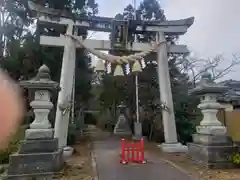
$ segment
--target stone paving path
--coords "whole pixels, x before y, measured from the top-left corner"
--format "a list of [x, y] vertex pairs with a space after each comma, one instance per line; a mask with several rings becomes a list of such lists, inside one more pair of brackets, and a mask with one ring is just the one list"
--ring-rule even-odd
[[157, 157], [146, 153], [146, 160], [149, 162], [146, 164], [135, 164], [123, 165], [119, 163], [120, 159], [120, 154], [119, 156], [120, 148], [120, 140], [113, 138], [107, 138], [109, 139], [94, 142], [94, 152], [96, 160], [98, 177], [98, 180], [156, 180], [191, 180], [191, 178], [186, 174]]

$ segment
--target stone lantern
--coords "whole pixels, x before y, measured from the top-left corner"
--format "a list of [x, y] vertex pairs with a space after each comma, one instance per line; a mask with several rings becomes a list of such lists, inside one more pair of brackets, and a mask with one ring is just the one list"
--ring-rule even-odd
[[196, 129], [198, 133], [203, 134], [207, 134], [222, 135], [226, 134], [226, 127], [222, 125], [222, 124], [218, 119], [216, 115], [217, 115], [218, 111], [221, 107], [220, 103], [217, 102], [217, 97], [227, 91], [228, 87], [220, 85], [214, 83], [211, 77], [211, 74], [207, 73], [203, 75], [199, 85], [190, 92], [191, 94], [195, 95], [200, 96], [200, 102], [201, 102], [198, 106], [199, 110], [200, 108], [203, 115], [203, 118], [199, 125]]
[[34, 90], [35, 94], [34, 100], [30, 104], [33, 110], [35, 117], [34, 121], [30, 125], [30, 129], [27, 129], [25, 133], [25, 139], [21, 141], [19, 146], [19, 150], [16, 154], [12, 154], [10, 158], [8, 170], [7, 177], [13, 179], [43, 178], [47, 179], [47, 178], [51, 179], [55, 172], [60, 172], [64, 164], [62, 150], [58, 148], [58, 139], [54, 139], [53, 136], [54, 132], [48, 118], [49, 113], [53, 106], [53, 103], [50, 101], [51, 91], [55, 90], [59, 90], [59, 86], [57, 82], [52, 81], [50, 78], [50, 72], [47, 66], [44, 65], [39, 68], [37, 76], [33, 79], [28, 81], [21, 81], [19, 86], [32, 90]]
[[190, 91], [190, 94], [200, 96], [200, 103], [197, 107], [202, 110], [203, 118], [199, 126], [196, 127], [196, 132], [193, 136], [193, 143], [188, 143], [188, 152], [191, 158], [195, 161], [206, 166], [210, 167], [220, 168], [231, 165], [231, 154], [237, 149], [233, 145], [231, 138], [227, 135], [227, 131], [225, 126], [218, 120], [217, 115], [218, 111], [222, 106], [217, 101], [218, 96], [226, 92], [228, 87], [217, 84], [212, 80], [211, 74], [205, 73], [202, 77], [201, 81], [197, 87]]
[[114, 131], [113, 131], [115, 135], [130, 135], [132, 134], [127, 118], [125, 116], [126, 104], [125, 106], [123, 102], [121, 102], [121, 104], [117, 107], [119, 108], [119, 112], [120, 112], [118, 117], [117, 122], [114, 128]]
[[23, 87], [27, 89], [32, 90], [35, 92], [34, 100], [30, 103], [30, 105], [33, 109], [33, 110], [35, 117], [34, 121], [30, 124], [30, 129], [27, 130], [25, 135], [27, 140], [28, 139], [36, 139], [49, 138], [53, 138], [53, 133], [54, 133], [51, 125], [48, 119], [48, 114], [49, 116], [50, 111], [53, 107], [53, 104], [50, 99], [51, 97], [51, 91], [57, 90], [59, 89], [59, 85], [58, 83], [51, 80], [49, 68], [45, 65], [44, 65], [39, 68], [37, 76], [33, 80], [25, 81], [21, 81], [20, 84]]

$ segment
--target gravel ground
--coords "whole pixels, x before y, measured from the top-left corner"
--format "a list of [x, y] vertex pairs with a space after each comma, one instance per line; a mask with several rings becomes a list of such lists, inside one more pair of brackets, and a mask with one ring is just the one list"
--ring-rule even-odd
[[72, 157], [66, 162], [66, 166], [63, 171], [62, 175], [54, 178], [54, 179], [67, 180], [93, 180], [93, 170], [92, 166], [91, 149], [91, 144], [90, 140], [84, 140], [86, 141], [81, 140], [80, 142], [76, 143], [77, 144], [73, 146], [75, 150], [75, 151]]
[[154, 153], [158, 156], [175, 165], [183, 171], [184, 171], [195, 177], [196, 180], [240, 180], [240, 169], [227, 169], [219, 170], [209, 169], [202, 167], [199, 166], [193, 163], [186, 155], [187, 154], [178, 154], [180, 153], [169, 154], [161, 152], [159, 148], [156, 147], [156, 143], [146, 143], [146, 149], [150, 152]]

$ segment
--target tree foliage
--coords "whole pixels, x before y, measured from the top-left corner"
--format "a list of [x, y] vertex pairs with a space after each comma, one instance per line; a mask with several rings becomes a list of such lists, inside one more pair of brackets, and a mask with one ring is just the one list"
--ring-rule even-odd
[[[46, 64], [50, 69], [52, 79], [59, 82], [61, 70], [61, 64], [63, 52], [63, 47], [40, 47], [37, 33], [54, 36], [64, 33], [64, 29], [52, 29], [40, 27], [32, 18], [32, 14], [28, 6], [28, 0], [3, 0], [0, 4], [0, 30], [1, 58], [1, 65], [15, 80], [24, 79], [26, 80], [31, 78], [36, 75], [38, 69], [42, 64]], [[91, 96], [90, 92], [91, 88], [92, 69], [90, 68], [91, 64], [91, 58], [88, 53], [83, 50], [78, 50], [76, 54], [76, 89], [75, 94], [76, 100], [82, 104], [86, 103]], [[34, 0], [35, 3], [54, 8], [71, 13], [74, 15], [89, 15], [97, 13], [97, 3], [93, 0], [88, 1], [84, 0], [75, 1], [73, 0], [60, 0], [56, 1], [38, 0]], [[87, 31], [83, 29], [83, 33], [87, 35]], [[53, 99], [56, 101], [57, 96], [55, 95]]]

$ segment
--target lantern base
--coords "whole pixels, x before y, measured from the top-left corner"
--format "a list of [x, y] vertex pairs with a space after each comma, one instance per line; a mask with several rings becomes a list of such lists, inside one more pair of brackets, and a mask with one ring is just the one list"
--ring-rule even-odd
[[187, 146], [185, 146], [180, 143], [163, 143], [160, 145], [157, 146], [161, 148], [163, 152], [172, 153], [184, 153], [188, 151], [188, 150]]
[[210, 126], [206, 125], [199, 125], [201, 126], [197, 126], [196, 129], [197, 133], [201, 134], [214, 135], [226, 135], [227, 131], [226, 127], [224, 126], [214, 126], [210, 125], [212, 126], [208, 125]]
[[29, 140], [44, 139], [52, 139], [54, 135], [54, 130], [52, 129], [27, 129], [25, 133], [25, 139]]

